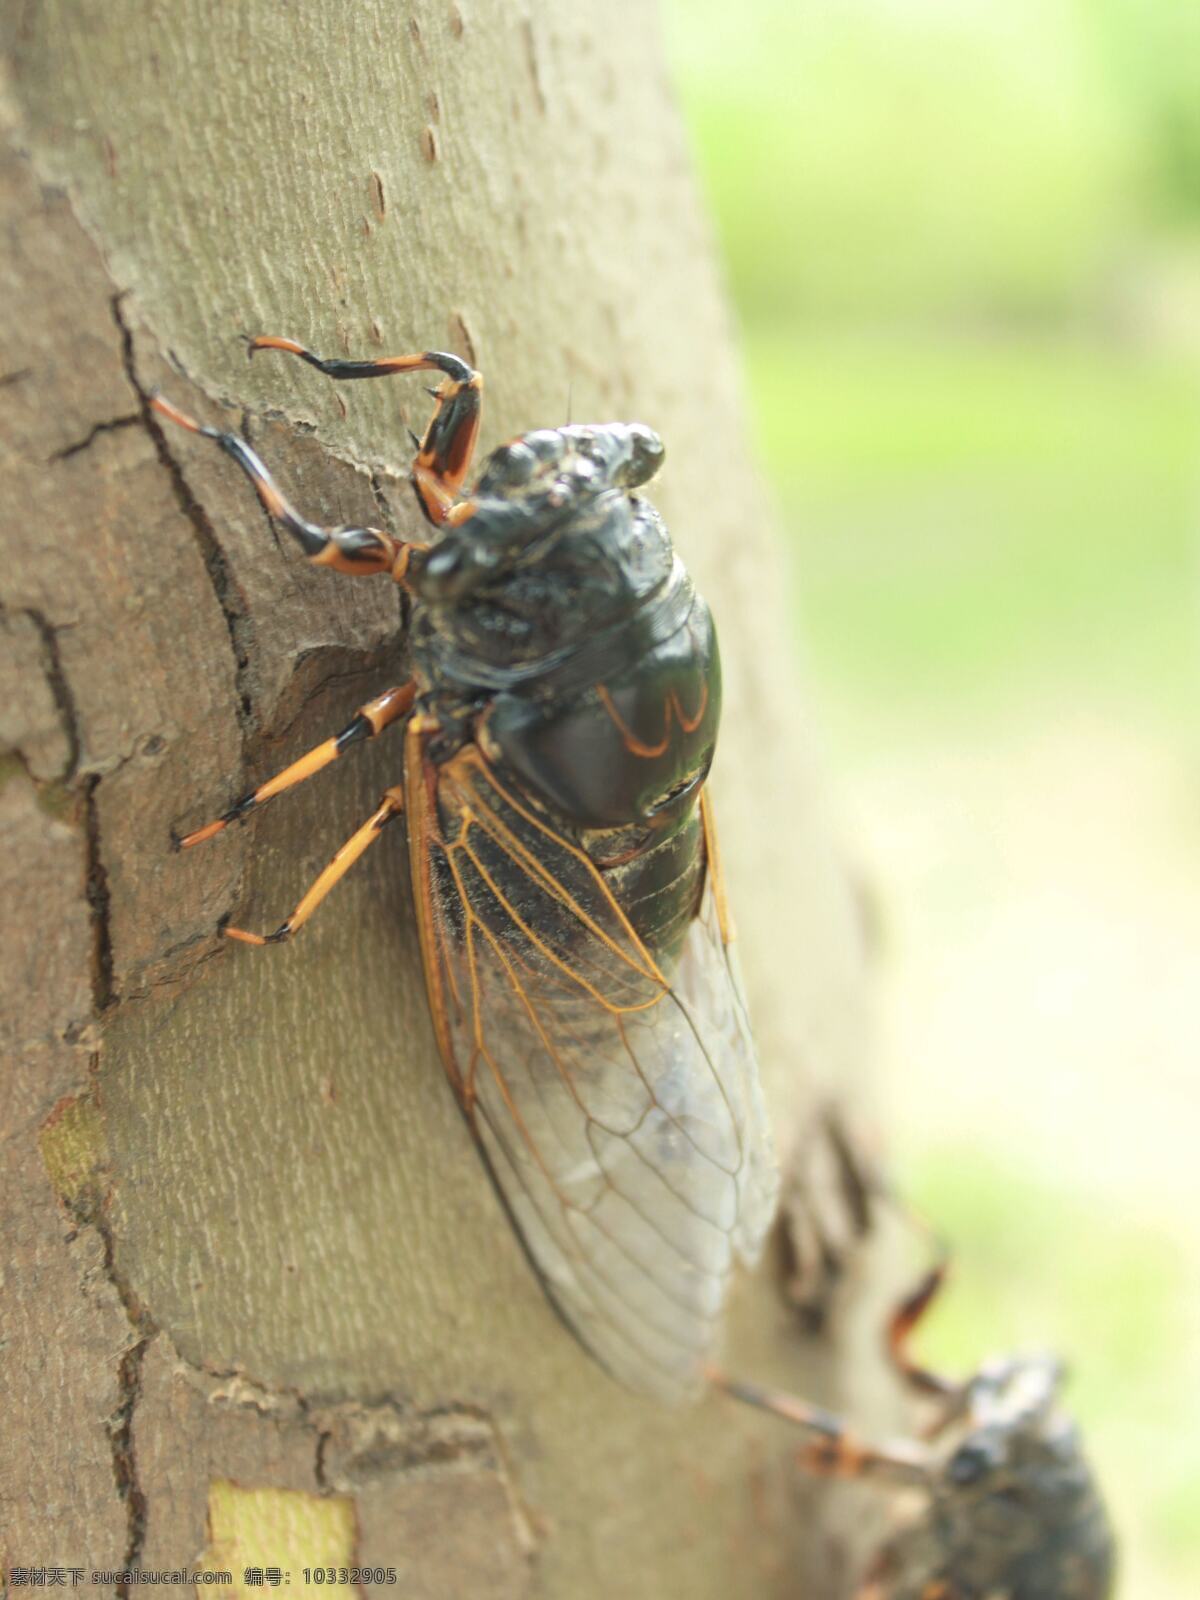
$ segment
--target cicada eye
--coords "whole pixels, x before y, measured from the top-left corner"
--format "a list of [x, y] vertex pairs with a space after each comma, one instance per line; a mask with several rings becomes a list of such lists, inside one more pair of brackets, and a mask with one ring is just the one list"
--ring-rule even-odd
[[1002, 1458], [1002, 1452], [993, 1440], [970, 1439], [960, 1446], [951, 1459], [947, 1468], [948, 1476], [953, 1483], [964, 1486], [977, 1482], [999, 1465]]
[[622, 477], [627, 487], [638, 487], [654, 476], [661, 466], [665, 457], [665, 449], [660, 436], [647, 426], [637, 423], [629, 425], [630, 461]]
[[540, 429], [524, 434], [521, 441], [522, 445], [530, 450], [540, 463], [556, 463], [562, 459], [565, 448], [563, 433], [559, 430], [549, 429]]
[[534, 452], [524, 443], [517, 441], [497, 450], [489, 463], [488, 478], [498, 485], [502, 484], [509, 487], [521, 487], [530, 481], [538, 462]]

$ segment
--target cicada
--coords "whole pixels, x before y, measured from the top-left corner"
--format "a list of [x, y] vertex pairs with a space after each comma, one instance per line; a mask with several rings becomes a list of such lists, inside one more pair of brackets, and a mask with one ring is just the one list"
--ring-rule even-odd
[[315, 564], [349, 575], [389, 576], [411, 595], [410, 677], [365, 704], [341, 731], [180, 842], [194, 847], [391, 725], [403, 725], [403, 773], [273, 934], [225, 928], [227, 936], [260, 946], [292, 938], [340, 878], [396, 818], [405, 818], [426, 991], [443, 1064], [509, 1213], [552, 1301], [586, 1347], [627, 1386], [669, 1400], [700, 1389], [735, 1258], [754, 1259], [773, 1212], [777, 1180], [705, 783], [713, 756], [721, 703], [719, 656], [711, 612], [676, 554], [661, 515], [639, 491], [664, 459], [660, 437], [642, 424], [576, 425], [527, 433], [494, 451], [468, 489], [483, 392], [481, 376], [454, 354], [431, 352], [363, 361], [321, 358], [290, 339], [258, 336], [249, 349], [290, 352], [337, 381], [425, 371], [440, 373], [432, 418], [416, 446], [410, 479], [429, 537], [405, 541], [375, 527], [319, 527], [296, 512], [242, 437], [198, 424], [160, 396], [152, 402], [160, 416], [215, 441], [246, 473], [264, 506]]
[[909, 1336], [944, 1281], [943, 1262], [897, 1307], [888, 1324], [888, 1344], [895, 1369], [909, 1386], [936, 1402], [936, 1410], [922, 1437], [870, 1443], [856, 1436], [840, 1418], [794, 1396], [736, 1380], [713, 1368], [709, 1378], [733, 1397], [780, 1416], [814, 1437], [798, 1458], [803, 1469], [824, 1475], [872, 1479], [908, 1489], [910, 1505], [898, 1516], [898, 1525], [872, 1557], [855, 1600], [1109, 1600], [1116, 1570], [1115, 1540], [1101, 1495], [1084, 1454], [1077, 1428], [1058, 1403], [1064, 1368], [1054, 1355], [1034, 1354], [994, 1359], [960, 1383], [916, 1364], [907, 1350]]

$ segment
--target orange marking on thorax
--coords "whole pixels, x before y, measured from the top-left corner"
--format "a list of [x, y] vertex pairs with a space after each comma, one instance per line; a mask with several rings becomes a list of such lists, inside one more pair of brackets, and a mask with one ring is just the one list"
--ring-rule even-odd
[[676, 692], [672, 689], [670, 699], [680, 726], [684, 733], [689, 734], [695, 732], [703, 720], [707, 709], [708, 699], [708, 680], [702, 680], [700, 702], [694, 717], [689, 719], [685, 713]]
[[597, 694], [621, 736], [623, 743], [630, 753], [641, 758], [652, 759], [664, 754], [670, 742], [670, 699], [664, 704], [664, 732], [662, 740], [657, 745], [650, 745], [639, 739], [626, 724], [618, 711], [610, 693], [603, 684], [597, 686]]
[[703, 720], [707, 708], [708, 686], [706, 680], [702, 685], [699, 707], [692, 718], [685, 713], [675, 690], [670, 690], [664, 703], [663, 716], [663, 737], [657, 744], [649, 744], [637, 737], [622, 718], [608, 689], [602, 683], [596, 686], [597, 695], [616, 727], [627, 750], [639, 758], [652, 759], [662, 756], [670, 746], [672, 717], [677, 721], [682, 732], [689, 735], [695, 732]]

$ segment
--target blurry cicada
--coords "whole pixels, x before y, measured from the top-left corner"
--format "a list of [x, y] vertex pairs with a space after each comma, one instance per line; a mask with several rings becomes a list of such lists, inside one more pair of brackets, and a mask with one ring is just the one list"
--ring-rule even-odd
[[1075, 1425], [1059, 1404], [1064, 1368], [1053, 1355], [1034, 1354], [990, 1360], [964, 1381], [950, 1380], [915, 1363], [908, 1351], [909, 1337], [944, 1282], [945, 1264], [935, 1267], [890, 1316], [887, 1343], [896, 1372], [912, 1389], [934, 1402], [934, 1413], [919, 1438], [868, 1443], [838, 1417], [795, 1396], [734, 1379], [713, 1368], [712, 1381], [739, 1400], [779, 1415], [811, 1436], [798, 1461], [808, 1471], [822, 1475], [869, 1479], [906, 1490], [891, 1532], [872, 1554], [854, 1600], [1111, 1600], [1116, 1568], [1116, 1546], [1108, 1515]]
[[464, 490], [479, 425], [482, 379], [455, 355], [430, 353], [365, 361], [323, 360], [288, 339], [256, 337], [249, 348], [289, 351], [337, 380], [433, 369], [443, 375], [411, 472], [419, 508], [434, 530], [428, 543], [402, 541], [372, 527], [319, 528], [295, 513], [242, 438], [198, 425], [159, 397], [153, 405], [166, 418], [216, 441], [248, 475], [266, 509], [297, 539], [309, 560], [347, 574], [388, 574], [412, 595], [412, 678], [364, 705], [342, 731], [182, 841], [196, 845], [396, 721], [405, 720], [403, 775], [272, 935], [225, 932], [255, 945], [287, 939], [390, 821], [406, 813], [417, 918], [430, 1006], [444, 1065], [509, 1211], [552, 1299], [581, 1340], [619, 1378], [641, 1391], [676, 1399], [700, 1387], [735, 1256], [754, 1257], [773, 1211], [776, 1178], [704, 784], [712, 758], [721, 707], [715, 628], [654, 507], [637, 493], [663, 460], [659, 437], [641, 425], [572, 426], [526, 434], [493, 453], [470, 491]]

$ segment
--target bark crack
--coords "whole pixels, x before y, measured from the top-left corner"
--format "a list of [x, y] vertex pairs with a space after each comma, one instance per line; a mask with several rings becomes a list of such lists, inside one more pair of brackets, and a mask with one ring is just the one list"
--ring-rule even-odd
[[[139, 1481], [133, 1438], [134, 1415], [140, 1395], [145, 1355], [158, 1330], [148, 1311], [141, 1305], [115, 1261], [115, 1238], [103, 1210], [103, 1200], [87, 1208], [86, 1222], [95, 1228], [102, 1242], [104, 1274], [116, 1292], [132, 1328], [140, 1335], [122, 1355], [117, 1366], [118, 1405], [110, 1417], [108, 1429], [115, 1484], [126, 1509], [126, 1542], [123, 1565], [127, 1572], [139, 1565], [145, 1542], [148, 1505], [146, 1494]], [[119, 1581], [114, 1588], [117, 1596], [126, 1600], [133, 1586], [127, 1581]], [[99, 1064], [95, 1056], [92, 1063], [93, 1073]]]
[[43, 669], [67, 740], [67, 763], [61, 776], [64, 781], [74, 777], [78, 770], [81, 754], [81, 740], [78, 711], [64, 671], [58, 639], [58, 631], [43, 612], [34, 608], [26, 608], [26, 614], [39, 634], [44, 658]]
[[206, 511], [188, 483], [183, 471], [170, 449], [165, 433], [150, 406], [150, 396], [137, 374], [132, 328], [122, 312], [123, 292], [112, 297], [112, 313], [120, 335], [125, 373], [140, 402], [139, 418], [149, 434], [160, 462], [168, 473], [178, 504], [191, 526], [207, 574], [229, 635], [235, 663], [236, 711], [243, 735], [252, 727], [254, 719], [250, 689], [250, 648], [255, 631], [245, 601], [237, 586], [232, 569]]
[[330, 1431], [317, 1428], [316, 1433], [314, 1464], [314, 1480], [319, 1490], [325, 1494], [332, 1492], [326, 1473], [326, 1454], [332, 1435]]
[[[146, 1352], [160, 1331], [150, 1312], [142, 1304], [116, 1263], [114, 1234], [106, 1210], [108, 1196], [98, 1177], [66, 1202], [68, 1210], [78, 1229], [93, 1228], [101, 1243], [103, 1277], [115, 1293], [135, 1337], [118, 1358], [116, 1373], [117, 1401], [106, 1422], [115, 1488], [125, 1507], [126, 1537], [121, 1570], [128, 1572], [139, 1566], [145, 1545], [148, 1505], [147, 1495], [139, 1479], [133, 1433], [135, 1412], [142, 1393], [142, 1378]], [[114, 1594], [126, 1600], [133, 1586], [128, 1580], [119, 1580]], [[92, 1055], [89, 1072], [94, 1081], [99, 1065], [99, 1055]]]
[[46, 460], [51, 463], [68, 459], [88, 449], [98, 436], [138, 424], [142, 419], [142, 412], [127, 413], [95, 424], [84, 437], [52, 453]]
[[101, 780], [98, 775], [91, 775], [85, 781], [82, 792], [86, 874], [85, 893], [90, 912], [92, 931], [92, 992], [95, 1011], [101, 1015], [116, 1003], [111, 925], [111, 898], [107, 872], [103, 861], [97, 792]]
[[[101, 780], [99, 774], [88, 774], [78, 789], [84, 836], [85, 897], [89, 908], [92, 937], [91, 985], [94, 1009], [100, 1015], [116, 1002], [111, 925], [111, 901], [108, 878], [102, 855], [97, 792]], [[42, 649], [44, 672], [67, 743], [66, 763], [60, 781], [69, 783], [78, 776], [82, 757], [82, 735], [78, 709], [64, 668], [59, 643], [59, 633], [45, 613], [35, 608], [25, 608], [25, 613], [38, 633]]]
[[[141, 1379], [145, 1355], [153, 1336], [147, 1335], [139, 1339], [121, 1358], [118, 1368], [119, 1404], [110, 1421], [109, 1429], [114, 1475], [118, 1491], [125, 1503], [127, 1532], [123, 1568], [130, 1572], [140, 1564], [145, 1542], [147, 1514], [147, 1499], [138, 1479], [133, 1439], [133, 1417], [141, 1391]], [[118, 1596], [127, 1597], [133, 1586], [129, 1579], [117, 1581], [115, 1591]]]

